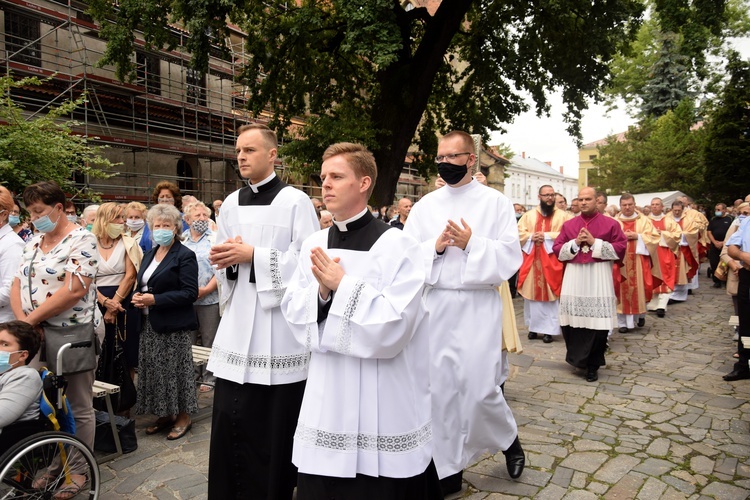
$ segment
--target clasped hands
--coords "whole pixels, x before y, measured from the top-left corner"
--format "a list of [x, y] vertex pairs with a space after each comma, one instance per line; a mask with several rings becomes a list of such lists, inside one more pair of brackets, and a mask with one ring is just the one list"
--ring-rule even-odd
[[[155, 299], [152, 293], [143, 293], [139, 292], [134, 294], [131, 301], [135, 307], [142, 309], [155, 305]], [[105, 318], [106, 321], [106, 315]]]
[[444, 252], [445, 248], [449, 246], [454, 246], [460, 248], [461, 250], [465, 250], [472, 235], [472, 231], [470, 227], [462, 217], [461, 221], [462, 227], [453, 221], [449, 219], [445, 229], [437, 239], [435, 248], [438, 253]]
[[224, 269], [239, 263], [248, 262], [252, 262], [254, 255], [254, 247], [248, 244], [243, 243], [242, 239], [239, 235], [232, 239], [228, 239], [223, 243], [212, 246], [209, 256], [209, 262], [218, 269]]
[[594, 245], [595, 239], [592, 234], [588, 230], [588, 229], [584, 227], [579, 231], [578, 235], [575, 240], [576, 244], [580, 247], [585, 243], [590, 247]]
[[329, 298], [331, 292], [337, 290], [345, 274], [340, 262], [340, 257], [330, 258], [320, 247], [316, 247], [311, 250], [312, 273], [319, 284], [319, 292], [321, 299], [326, 300]]

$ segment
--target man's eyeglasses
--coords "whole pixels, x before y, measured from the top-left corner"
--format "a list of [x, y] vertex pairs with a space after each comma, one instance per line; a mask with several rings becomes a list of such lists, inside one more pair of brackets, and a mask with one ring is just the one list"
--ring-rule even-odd
[[464, 152], [462, 153], [451, 154], [445, 155], [439, 155], [435, 157], [435, 162], [439, 164], [446, 160], [450, 161], [454, 160], [458, 157], [464, 155], [469, 155], [473, 154], [469, 152]]

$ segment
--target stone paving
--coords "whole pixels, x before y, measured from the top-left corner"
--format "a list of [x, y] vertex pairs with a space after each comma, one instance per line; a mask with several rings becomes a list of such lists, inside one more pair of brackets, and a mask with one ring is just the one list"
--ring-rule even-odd
[[[615, 333], [610, 340], [610, 351], [597, 383], [589, 383], [564, 361], [565, 347], [561, 337], [551, 344], [527, 340], [522, 320], [522, 301], [514, 301], [525, 352], [510, 356], [511, 374], [505, 386], [506, 396], [518, 423], [521, 441], [527, 453], [527, 466], [520, 479], [513, 480], [508, 477], [503, 455], [487, 456], [466, 470], [463, 490], [448, 499], [495, 500], [510, 498], [566, 499], [743, 499], [750, 498], [750, 381], [724, 382], [720, 376], [730, 371], [736, 344], [731, 340], [733, 329], [726, 324], [733, 310], [724, 290], [712, 289], [704, 274], [700, 288], [686, 303], [670, 306], [664, 319], [649, 313], [644, 327], [627, 334]], [[167, 441], [164, 435], [145, 436], [144, 429], [153, 419], [141, 417], [137, 419], [139, 450], [102, 465], [103, 486], [101, 499], [206, 498], [210, 418], [195, 423], [189, 436], [176, 442]], [[211, 395], [201, 397], [202, 405], [211, 404]]]

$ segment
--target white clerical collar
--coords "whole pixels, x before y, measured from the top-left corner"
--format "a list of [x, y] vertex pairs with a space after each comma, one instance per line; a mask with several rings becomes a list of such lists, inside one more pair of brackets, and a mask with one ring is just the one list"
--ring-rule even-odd
[[626, 220], [630, 220], [634, 219], [638, 217], [638, 213], [635, 213], [630, 216], [623, 215], [621, 212], [620, 217], [620, 218]]
[[347, 226], [346, 225], [357, 220], [367, 213], [367, 206], [363, 210], [356, 215], [346, 220], [338, 222], [334, 218], [333, 222], [342, 233], [348, 231]]
[[248, 185], [254, 193], [258, 193], [258, 189], [259, 187], [264, 185], [271, 181], [275, 177], [276, 177], [275, 171], [272, 171], [270, 175], [268, 177], [256, 184], [251, 184], [250, 180], [247, 181]]
[[663, 219], [665, 215], [663, 212], [661, 215], [654, 215], [653, 213], [649, 215], [651, 219], [659, 221]]

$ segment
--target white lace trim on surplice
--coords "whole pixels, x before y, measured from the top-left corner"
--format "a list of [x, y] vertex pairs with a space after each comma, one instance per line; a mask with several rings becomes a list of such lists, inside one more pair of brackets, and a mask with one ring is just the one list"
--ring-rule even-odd
[[358, 433], [332, 432], [313, 428], [298, 424], [294, 438], [304, 444], [315, 447], [338, 451], [366, 451], [390, 453], [406, 453], [417, 449], [432, 440], [432, 430], [431, 421], [420, 428], [409, 433], [385, 435]]
[[265, 355], [245, 354], [229, 351], [222, 348], [214, 344], [211, 356], [213, 361], [229, 366], [236, 369], [242, 369], [251, 372], [269, 372], [280, 374], [286, 374], [306, 371], [309, 363], [309, 353], [303, 353], [283, 355]]
[[598, 318], [611, 318], [616, 312], [616, 299], [612, 297], [592, 297], [570, 296], [560, 296], [559, 311], [560, 315], [565, 315], [573, 317]]

